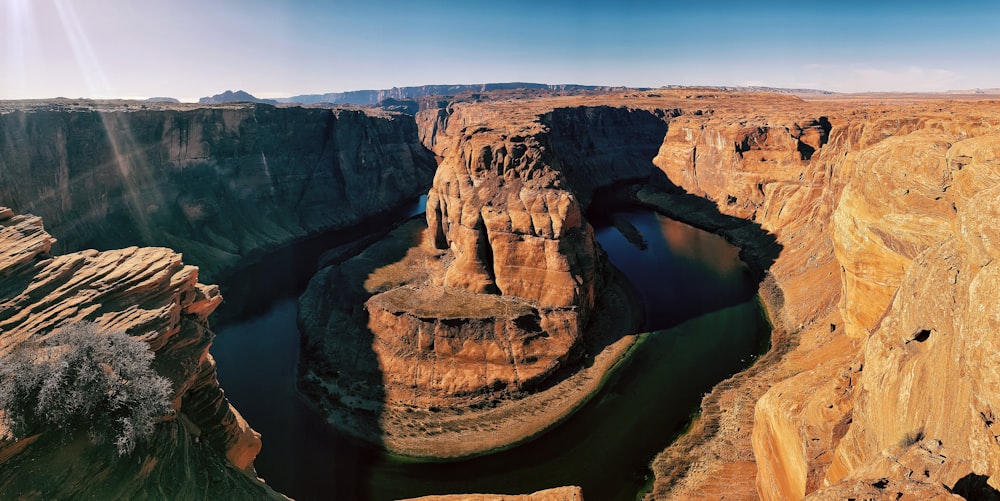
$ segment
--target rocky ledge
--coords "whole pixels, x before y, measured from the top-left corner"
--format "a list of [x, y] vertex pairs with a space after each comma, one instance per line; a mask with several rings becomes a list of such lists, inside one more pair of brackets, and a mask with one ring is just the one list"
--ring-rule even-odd
[[91, 444], [84, 436], [65, 443], [53, 433], [43, 433], [12, 442], [0, 442], [0, 497], [23, 499], [67, 499], [72, 498], [129, 499], [149, 497], [186, 498], [283, 498], [257, 479], [251, 463], [261, 448], [261, 440], [226, 399], [216, 379], [214, 362], [208, 352], [211, 340], [207, 317], [222, 301], [217, 287], [198, 283], [198, 268], [183, 264], [179, 254], [164, 248], [129, 248], [105, 252], [87, 251], [51, 256], [54, 239], [43, 228], [41, 219], [0, 208], [0, 356], [65, 324], [86, 320], [145, 340], [156, 354], [154, 369], [172, 382], [174, 415], [156, 426], [156, 434], [129, 456], [120, 459], [112, 447]]

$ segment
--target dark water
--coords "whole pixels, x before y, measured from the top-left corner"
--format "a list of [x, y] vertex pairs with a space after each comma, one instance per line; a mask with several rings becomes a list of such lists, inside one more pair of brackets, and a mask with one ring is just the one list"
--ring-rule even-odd
[[[738, 251], [720, 238], [647, 211], [615, 213], [618, 228], [632, 225], [641, 235], [644, 245], [631, 242], [609, 221], [596, 223], [597, 237], [611, 259], [634, 284], [645, 305], [647, 326], [652, 330], [624, 366], [616, 372], [602, 392], [570, 419], [536, 440], [507, 451], [465, 461], [437, 463], [412, 463], [393, 459], [326, 426], [294, 391], [295, 366], [298, 360], [298, 334], [295, 324], [295, 290], [260, 290], [272, 300], [260, 314], [251, 317], [245, 310], [220, 328], [212, 352], [219, 366], [219, 377], [229, 397], [253, 427], [263, 434], [264, 448], [255, 463], [259, 474], [278, 490], [298, 499], [391, 499], [432, 494], [477, 492], [522, 493], [564, 485], [581, 485], [587, 499], [632, 500], [649, 479], [648, 463], [689, 421], [704, 392], [729, 375], [747, 366], [766, 340], [769, 332], [752, 293], [756, 288], [736, 255]], [[245, 273], [245, 279], [253, 281], [257, 273], [266, 284], [267, 269]]]

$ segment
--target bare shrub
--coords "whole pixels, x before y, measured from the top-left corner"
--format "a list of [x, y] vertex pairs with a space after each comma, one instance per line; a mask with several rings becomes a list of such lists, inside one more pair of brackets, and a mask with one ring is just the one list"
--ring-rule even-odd
[[3, 439], [16, 439], [52, 428], [71, 434], [86, 430], [95, 443], [113, 441], [119, 455], [131, 454], [138, 442], [151, 436], [157, 423], [172, 411], [170, 403], [172, 393], [170, 381], [156, 373], [151, 366], [154, 356], [145, 342], [121, 332], [104, 332], [93, 322], [81, 322], [61, 328], [40, 342], [25, 343], [0, 360], [0, 407], [3, 411], [0, 422], [5, 428]]

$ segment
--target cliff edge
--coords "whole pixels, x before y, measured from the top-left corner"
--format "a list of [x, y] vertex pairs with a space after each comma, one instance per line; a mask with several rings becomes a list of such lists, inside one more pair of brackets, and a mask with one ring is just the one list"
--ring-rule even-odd
[[166, 248], [131, 248], [101, 252], [91, 250], [61, 255], [49, 254], [55, 240], [43, 229], [41, 219], [0, 208], [0, 356], [64, 324], [88, 320], [110, 330], [121, 330], [148, 343], [155, 354], [154, 370], [172, 382], [174, 415], [156, 426], [155, 434], [128, 456], [118, 457], [112, 445], [94, 445], [85, 437], [71, 437], [66, 443], [53, 432], [44, 432], [11, 442], [0, 442], [0, 497], [26, 499], [93, 497], [104, 499], [235, 497], [285, 499], [257, 479], [251, 463], [261, 447], [261, 440], [226, 399], [216, 379], [214, 362], [208, 352], [211, 340], [207, 317], [222, 301], [217, 287], [198, 283], [198, 269], [182, 263], [180, 255]]

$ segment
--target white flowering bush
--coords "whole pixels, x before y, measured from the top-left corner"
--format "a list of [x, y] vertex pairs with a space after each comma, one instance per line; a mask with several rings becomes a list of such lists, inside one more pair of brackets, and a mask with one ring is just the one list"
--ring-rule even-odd
[[72, 434], [86, 430], [95, 443], [113, 441], [119, 455], [131, 454], [138, 441], [151, 436], [157, 423], [171, 412], [170, 397], [172, 393], [170, 381], [156, 373], [151, 366], [154, 356], [145, 342], [121, 332], [104, 332], [93, 322], [80, 322], [60, 329], [40, 342], [24, 343], [0, 360], [0, 422], [4, 439], [16, 439], [53, 428]]

